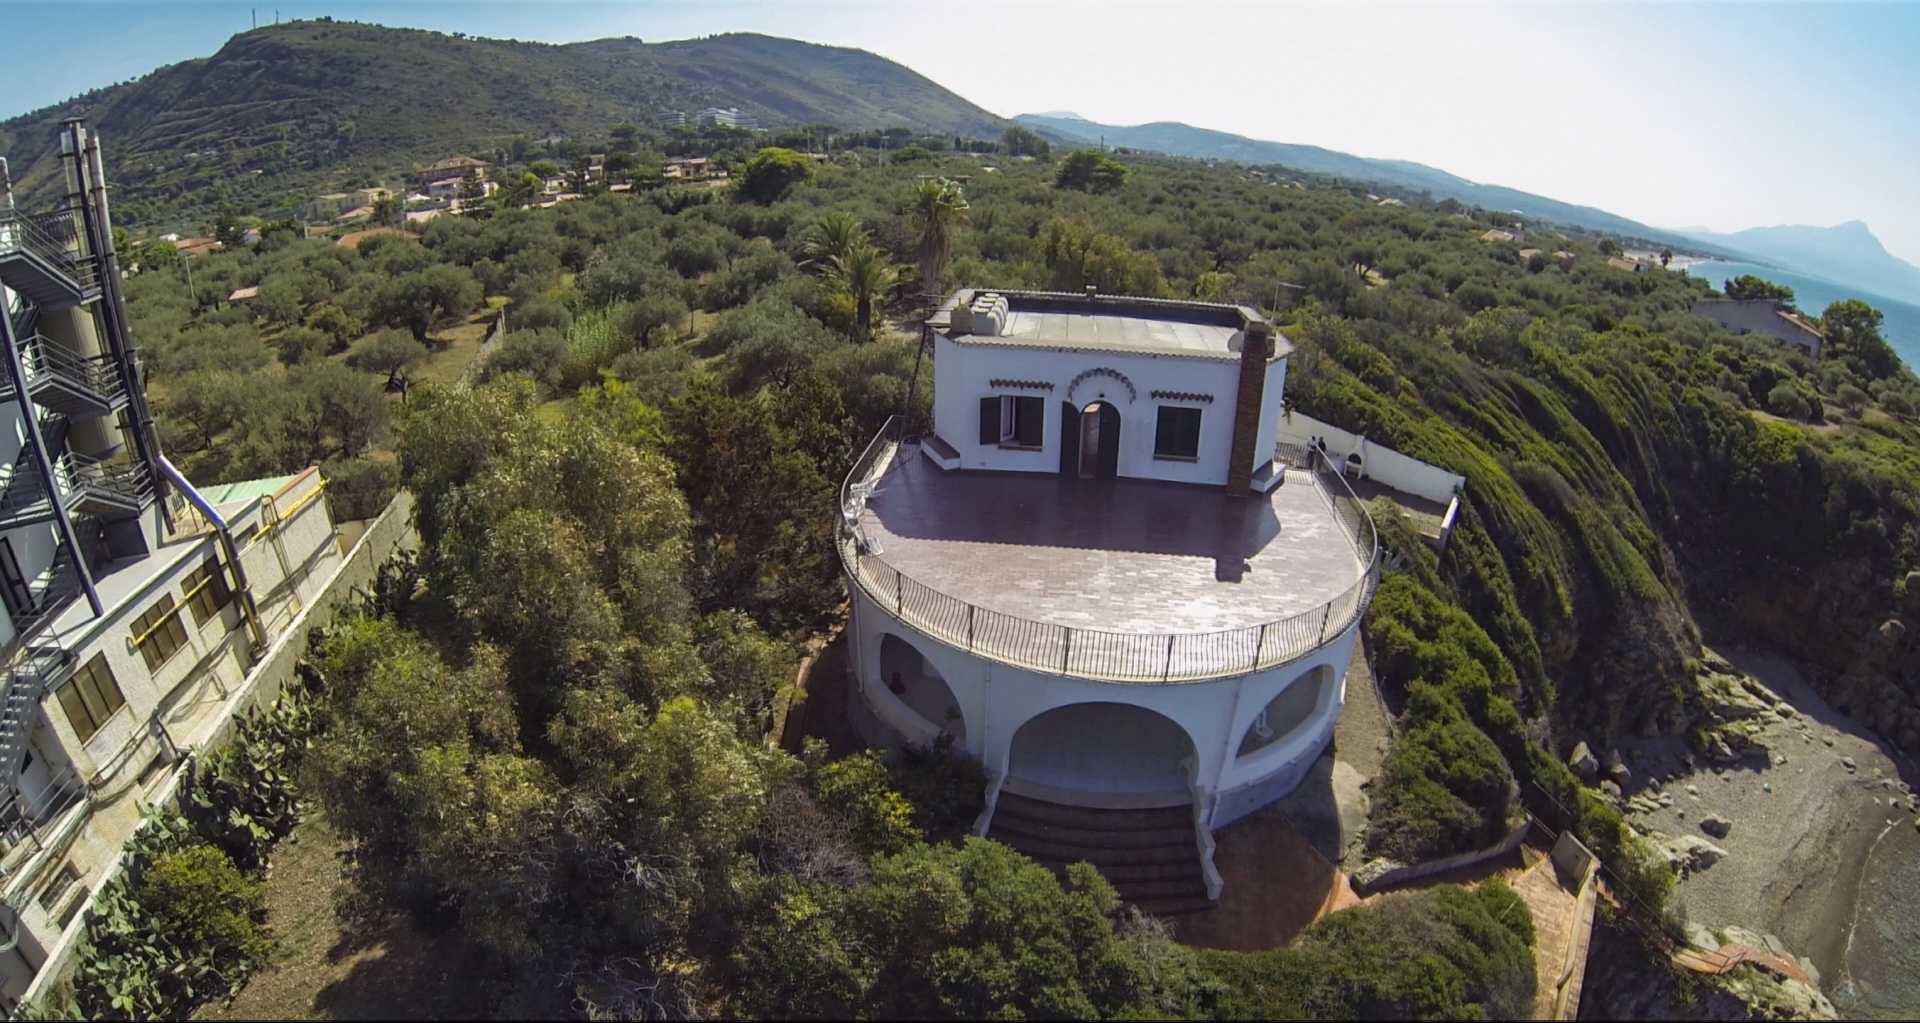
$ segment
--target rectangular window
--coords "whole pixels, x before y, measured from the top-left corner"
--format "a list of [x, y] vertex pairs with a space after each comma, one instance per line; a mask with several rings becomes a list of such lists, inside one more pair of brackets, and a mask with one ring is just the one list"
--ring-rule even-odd
[[116, 710], [125, 704], [124, 697], [103, 654], [98, 654], [57, 689], [57, 697], [70, 723], [83, 742], [90, 739]]
[[62, 865], [60, 870], [39, 896], [39, 904], [50, 916], [57, 915], [60, 907], [72, 889], [80, 883], [80, 874], [70, 861]]
[[185, 598], [193, 613], [196, 626], [201, 626], [218, 615], [231, 603], [232, 591], [216, 557], [211, 557], [182, 580]]
[[0, 582], [4, 582], [4, 595], [6, 607], [10, 615], [16, 617], [32, 609], [33, 603], [31, 591], [10, 541], [0, 537]]
[[134, 643], [141, 651], [150, 671], [156, 670], [187, 643], [186, 629], [180, 620], [179, 610], [170, 594], [166, 594], [134, 622], [131, 631]]
[[1030, 448], [1039, 448], [1043, 446], [1045, 406], [1044, 398], [1035, 396], [1002, 396], [1001, 427], [1000, 444]]
[[1155, 458], [1194, 460], [1198, 458], [1201, 415], [1201, 408], [1162, 406], [1158, 410], [1155, 449]]
[[1000, 395], [982, 398], [980, 404], [980, 444], [1038, 449], [1043, 448], [1045, 408], [1045, 399], [1037, 396]]

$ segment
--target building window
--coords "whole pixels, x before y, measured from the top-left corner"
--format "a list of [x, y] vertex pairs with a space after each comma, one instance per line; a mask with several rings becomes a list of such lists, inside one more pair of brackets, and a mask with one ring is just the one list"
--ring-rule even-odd
[[1155, 458], [1193, 460], [1198, 458], [1201, 416], [1201, 408], [1162, 406], [1158, 410], [1155, 449]]
[[4, 582], [4, 597], [7, 610], [12, 617], [17, 617], [32, 610], [33, 604], [31, 589], [20, 566], [17, 556], [10, 541], [0, 537], [0, 582]]
[[1045, 399], [1038, 396], [999, 395], [982, 398], [980, 404], [980, 442], [984, 445], [997, 445], [1036, 449], [1043, 448], [1045, 413]]
[[97, 654], [57, 690], [57, 697], [72, 727], [83, 742], [89, 740], [126, 701], [103, 654]]
[[134, 644], [142, 653], [149, 671], [155, 671], [187, 643], [186, 629], [180, 620], [179, 609], [170, 593], [166, 594], [134, 622], [131, 632]]
[[42, 909], [50, 916], [58, 916], [60, 908], [73, 889], [80, 884], [80, 874], [70, 860], [63, 865], [56, 875], [39, 896], [38, 901]]
[[232, 592], [216, 557], [209, 557], [203, 564], [183, 579], [184, 599], [192, 610], [196, 626], [202, 626], [209, 620], [217, 616], [232, 602]]

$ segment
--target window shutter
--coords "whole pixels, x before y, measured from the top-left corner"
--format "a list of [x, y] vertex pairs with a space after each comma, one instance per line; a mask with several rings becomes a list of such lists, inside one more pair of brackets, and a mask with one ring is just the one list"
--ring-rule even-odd
[[998, 445], [1001, 437], [1000, 420], [999, 414], [1001, 401], [997, 395], [980, 399], [980, 421], [979, 442], [983, 445]]
[[1043, 447], [1043, 436], [1045, 399], [1035, 396], [1022, 396], [1017, 399], [1016, 425], [1018, 432], [1018, 443], [1023, 446], [1036, 448]]

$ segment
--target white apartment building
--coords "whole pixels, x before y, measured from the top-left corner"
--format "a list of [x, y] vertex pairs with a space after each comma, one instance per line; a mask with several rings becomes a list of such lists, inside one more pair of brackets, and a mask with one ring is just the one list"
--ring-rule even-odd
[[271, 643], [322, 592], [341, 560], [317, 471], [196, 491], [167, 462], [158, 448], [122, 301], [97, 139], [75, 118], [61, 129], [67, 191], [57, 207], [33, 213], [16, 207], [9, 182], [0, 201], [0, 608], [0, 657], [5, 660], [4, 702], [0, 704], [0, 993], [9, 1004], [20, 997], [56, 949], [71, 947], [85, 908], [178, 758], [207, 741], [233, 712], [238, 689]]

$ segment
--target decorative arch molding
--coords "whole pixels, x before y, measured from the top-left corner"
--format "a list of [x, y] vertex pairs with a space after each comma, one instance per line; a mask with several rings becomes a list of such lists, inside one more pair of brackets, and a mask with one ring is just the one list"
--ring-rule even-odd
[[1077, 388], [1086, 382], [1098, 378], [1110, 378], [1127, 391], [1129, 404], [1137, 401], [1137, 389], [1127, 376], [1114, 369], [1106, 367], [1096, 367], [1087, 370], [1076, 376], [1066, 389], [1066, 398], [1078, 405], [1082, 404], [1076, 396]]

